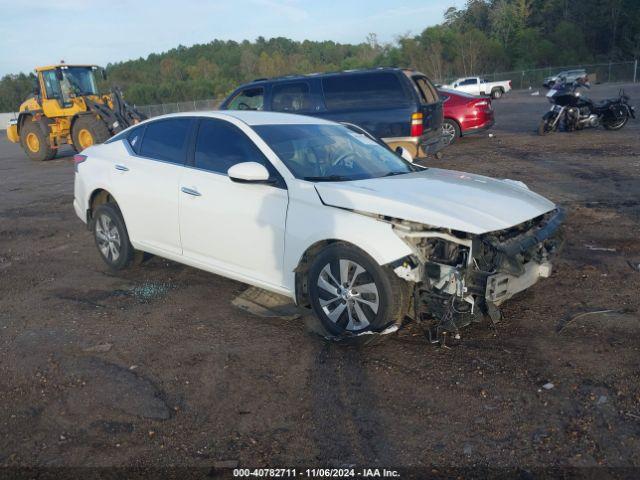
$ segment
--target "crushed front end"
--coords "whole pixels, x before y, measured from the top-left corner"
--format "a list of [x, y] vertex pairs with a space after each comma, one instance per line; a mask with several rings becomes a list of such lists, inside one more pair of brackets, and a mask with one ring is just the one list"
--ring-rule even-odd
[[551, 258], [561, 247], [560, 227], [564, 217], [564, 210], [556, 209], [545, 214], [510, 228], [478, 235], [442, 229], [431, 229], [427, 226], [410, 222], [398, 221], [392, 222], [396, 231], [412, 248], [415, 254], [399, 260], [390, 265], [398, 276], [414, 284], [414, 316], [417, 321], [424, 324], [438, 337], [444, 332], [455, 332], [474, 321], [480, 321], [487, 315], [494, 323], [500, 319], [499, 305], [516, 294], [532, 286], [541, 278], [549, 277], [552, 269]]

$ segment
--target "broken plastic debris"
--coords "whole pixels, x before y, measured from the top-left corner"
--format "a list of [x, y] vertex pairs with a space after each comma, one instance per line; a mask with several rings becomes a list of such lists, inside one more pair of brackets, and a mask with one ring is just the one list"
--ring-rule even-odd
[[298, 308], [289, 297], [284, 296], [255, 287], [250, 287], [245, 290], [232, 301], [233, 305], [260, 317], [267, 318], [282, 318], [288, 320], [299, 318], [301, 316]]
[[340, 335], [334, 335], [325, 328], [317, 317], [312, 314], [304, 315], [304, 322], [308, 330], [313, 333], [320, 336], [326, 340], [347, 345], [368, 345], [376, 343], [399, 330], [399, 326], [394, 323], [379, 331], [367, 330], [357, 333], [345, 332]]
[[546, 390], [550, 390], [554, 388], [554, 384], [550, 382], [549, 382], [545, 384], [541, 387], [544, 388]]
[[111, 343], [101, 343], [103, 344], [99, 344], [83, 349], [84, 352], [91, 353], [102, 353], [110, 351], [113, 346]]

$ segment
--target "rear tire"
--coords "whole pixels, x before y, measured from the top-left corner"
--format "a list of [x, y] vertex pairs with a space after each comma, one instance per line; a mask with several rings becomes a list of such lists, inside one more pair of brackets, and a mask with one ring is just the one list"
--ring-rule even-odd
[[21, 144], [25, 152], [30, 159], [36, 161], [44, 161], [52, 159], [56, 155], [56, 150], [51, 147], [48, 137], [42, 130], [41, 126], [36, 122], [27, 119], [23, 124], [20, 133], [20, 138]]
[[111, 137], [111, 136], [106, 124], [96, 116], [92, 114], [93, 115], [81, 115], [74, 123], [72, 131], [72, 137], [73, 145], [76, 151], [79, 152], [92, 145], [103, 143]]
[[377, 264], [368, 254], [353, 246], [342, 243], [334, 243], [325, 248], [316, 256], [309, 269], [307, 281], [309, 288], [309, 300], [316, 315], [326, 330], [334, 335], [355, 334], [367, 331], [378, 332], [393, 324], [399, 324], [408, 310], [410, 299], [410, 291], [409, 284]]
[[503, 92], [502, 89], [498, 88], [496, 89], [494, 89], [491, 93], [491, 97], [494, 99], [498, 99], [502, 97], [503, 96]]
[[91, 227], [97, 247], [101, 257], [110, 269], [115, 270], [120, 270], [125, 268], [130, 265], [134, 258], [135, 251], [130, 242], [125, 224], [121, 214], [116, 205], [112, 203], [106, 203], [97, 207], [93, 213]]
[[447, 140], [447, 144], [450, 145], [456, 142], [456, 141], [461, 135], [460, 128], [455, 120], [445, 119], [442, 124], [443, 135]]

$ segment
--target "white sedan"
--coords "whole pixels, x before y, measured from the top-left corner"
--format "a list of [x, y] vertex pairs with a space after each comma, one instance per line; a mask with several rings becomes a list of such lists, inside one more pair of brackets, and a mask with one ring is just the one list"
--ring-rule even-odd
[[167, 115], [143, 122], [75, 156], [75, 212], [92, 230], [101, 257], [113, 270], [129, 266], [143, 251], [291, 297], [298, 305], [311, 307], [329, 332], [336, 335], [380, 331], [403, 320], [405, 316], [429, 318], [446, 330], [456, 329], [485, 314], [496, 317], [498, 304], [550, 274], [550, 254], [555, 250], [562, 213], [555, 205], [518, 182], [413, 165], [370, 138], [340, 124], [309, 117], [267, 112], [232, 111]]

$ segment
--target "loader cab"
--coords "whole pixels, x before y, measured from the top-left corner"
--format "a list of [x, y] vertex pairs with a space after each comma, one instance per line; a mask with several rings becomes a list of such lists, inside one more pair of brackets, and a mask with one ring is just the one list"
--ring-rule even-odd
[[83, 102], [79, 99], [84, 96], [99, 96], [95, 75], [99, 67], [93, 66], [77, 66], [65, 64], [39, 68], [37, 72], [43, 111], [47, 117], [55, 117], [72, 115], [86, 109]]

